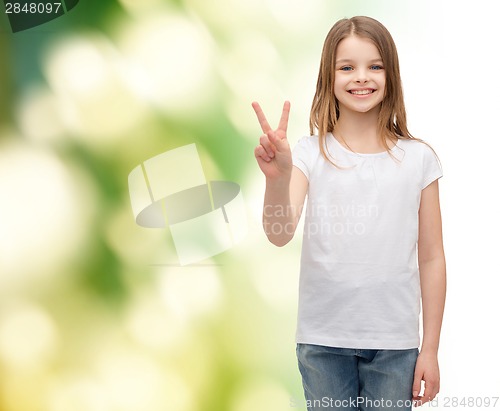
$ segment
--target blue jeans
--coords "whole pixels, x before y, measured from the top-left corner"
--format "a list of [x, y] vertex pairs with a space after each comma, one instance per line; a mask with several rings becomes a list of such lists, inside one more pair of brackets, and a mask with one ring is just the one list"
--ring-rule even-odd
[[324, 410], [361, 411], [370, 411], [383, 410], [404, 411], [412, 409], [412, 388], [415, 365], [418, 354], [418, 349], [394, 350], [384, 350], [337, 348], [306, 344], [297, 344], [297, 354], [299, 369], [301, 373], [307, 407], [308, 411]]

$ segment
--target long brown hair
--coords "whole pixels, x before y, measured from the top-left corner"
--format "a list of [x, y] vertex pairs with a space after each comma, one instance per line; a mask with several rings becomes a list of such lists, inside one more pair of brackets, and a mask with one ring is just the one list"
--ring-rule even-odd
[[381, 56], [386, 75], [385, 95], [382, 102], [378, 120], [377, 131], [383, 145], [388, 152], [391, 152], [386, 140], [407, 139], [415, 139], [408, 131], [397, 50], [393, 39], [388, 30], [379, 22], [372, 18], [364, 16], [358, 16], [347, 19], [343, 19], [336, 22], [327, 35], [323, 48], [316, 90], [313, 100], [310, 117], [310, 132], [312, 136], [316, 129], [319, 135], [321, 152], [326, 159], [330, 161], [326, 153], [326, 134], [333, 131], [340, 115], [338, 102], [334, 94], [335, 66], [337, 48], [342, 39], [354, 35], [371, 40], [377, 48]]

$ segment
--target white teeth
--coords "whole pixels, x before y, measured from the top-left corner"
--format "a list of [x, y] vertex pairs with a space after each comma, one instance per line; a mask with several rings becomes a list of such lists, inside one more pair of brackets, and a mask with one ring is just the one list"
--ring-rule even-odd
[[353, 94], [360, 95], [364, 95], [373, 93], [374, 90], [351, 90], [350, 93]]

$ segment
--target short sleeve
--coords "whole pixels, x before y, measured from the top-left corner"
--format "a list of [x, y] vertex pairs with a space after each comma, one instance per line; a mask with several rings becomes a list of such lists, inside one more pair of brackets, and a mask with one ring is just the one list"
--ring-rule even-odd
[[293, 165], [300, 169], [304, 174], [309, 181], [318, 150], [315, 143], [315, 136], [305, 136], [299, 139], [292, 152], [292, 157]]
[[423, 154], [423, 164], [422, 171], [421, 188], [422, 190], [434, 181], [442, 177], [443, 176], [442, 169], [440, 162], [437, 155], [431, 147], [425, 144], [424, 143]]

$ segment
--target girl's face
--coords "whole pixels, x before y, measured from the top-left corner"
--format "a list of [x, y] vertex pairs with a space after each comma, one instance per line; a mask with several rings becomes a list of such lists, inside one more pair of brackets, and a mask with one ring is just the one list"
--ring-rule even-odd
[[372, 110], [379, 109], [384, 96], [385, 88], [385, 72], [382, 60], [376, 46], [368, 39], [353, 35], [344, 39], [338, 44], [336, 58], [334, 89], [334, 93], [339, 105], [340, 114], [346, 111], [360, 113], [366, 113]]

